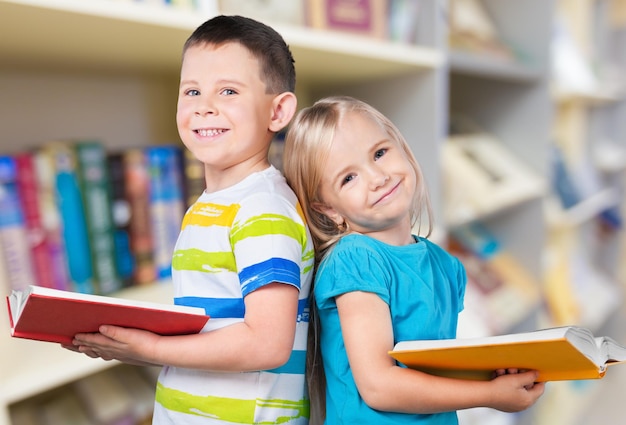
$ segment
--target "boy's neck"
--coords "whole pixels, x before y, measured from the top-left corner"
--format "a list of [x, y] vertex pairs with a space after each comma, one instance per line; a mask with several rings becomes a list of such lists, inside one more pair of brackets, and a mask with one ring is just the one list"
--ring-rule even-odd
[[218, 169], [211, 167], [205, 166], [205, 172], [206, 188], [205, 192], [211, 193], [226, 189], [239, 183], [252, 174], [263, 171], [270, 167], [271, 165], [267, 159], [253, 164], [237, 164], [236, 166], [225, 169], [222, 168]]

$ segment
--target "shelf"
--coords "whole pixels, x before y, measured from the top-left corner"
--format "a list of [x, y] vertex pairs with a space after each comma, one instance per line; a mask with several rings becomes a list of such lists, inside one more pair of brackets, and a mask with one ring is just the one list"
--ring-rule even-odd
[[460, 74], [477, 76], [486, 78], [516, 82], [533, 82], [539, 80], [543, 77], [543, 73], [517, 62], [513, 62], [462, 51], [452, 51], [450, 55], [449, 64], [451, 72]]
[[[102, 72], [134, 72], [152, 74], [178, 75], [181, 51], [184, 42], [194, 29], [208, 18], [195, 12], [128, 2], [115, 2], [104, 0], [59, 0], [52, 2], [45, 0], [1, 0], [0, 5], [0, 25], [4, 34], [0, 41], [0, 49], [5, 67], [42, 69], [63, 72], [79, 71]], [[290, 46], [295, 57], [299, 80], [308, 83], [325, 83], [331, 81], [336, 84], [348, 81], [353, 82], [405, 74], [419, 69], [432, 70], [443, 64], [443, 54], [434, 49], [388, 42], [349, 34], [325, 32], [297, 26], [274, 25]]]
[[[7, 332], [3, 332], [0, 338], [2, 349], [0, 353], [0, 406], [13, 403], [62, 385], [115, 365], [117, 362], [107, 362], [100, 359], [93, 359], [83, 355], [66, 350], [56, 344], [15, 338], [11, 338]], [[114, 296], [122, 298], [137, 299], [152, 302], [171, 303], [173, 298], [171, 282], [160, 282], [152, 285], [129, 288], [121, 291]]]

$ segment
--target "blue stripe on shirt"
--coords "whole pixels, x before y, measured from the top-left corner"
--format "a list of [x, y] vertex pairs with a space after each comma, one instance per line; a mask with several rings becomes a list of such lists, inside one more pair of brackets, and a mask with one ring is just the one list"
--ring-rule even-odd
[[[244, 318], [245, 312], [245, 306], [242, 299], [238, 298], [214, 298], [192, 297], [176, 297], [173, 304], [180, 305], [204, 308], [206, 314], [213, 318]], [[309, 306], [308, 299], [300, 299], [298, 303], [297, 322], [309, 322]]]
[[241, 283], [243, 296], [269, 283], [276, 282], [294, 285], [295, 287], [300, 288], [300, 279], [301, 275], [299, 265], [291, 260], [280, 258], [272, 258], [267, 260], [250, 266], [245, 268], [239, 273], [239, 278]]

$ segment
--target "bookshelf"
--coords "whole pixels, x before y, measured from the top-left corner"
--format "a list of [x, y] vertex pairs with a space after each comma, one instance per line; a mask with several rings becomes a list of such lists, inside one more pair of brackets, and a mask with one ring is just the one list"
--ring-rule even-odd
[[[200, 24], [210, 17], [187, 9], [174, 9], [149, 3], [97, 0], [87, 2], [80, 0], [0, 0], [0, 18], [3, 34], [0, 44], [0, 87], [4, 101], [0, 104], [1, 152], [9, 154], [57, 139], [82, 138], [99, 139], [110, 149], [178, 142], [174, 119], [181, 51], [184, 40]], [[439, 1], [427, 0], [420, 7], [420, 21], [417, 45], [406, 45], [347, 34], [323, 31], [281, 23], [271, 24], [285, 37], [295, 56], [298, 79], [297, 90], [300, 105], [306, 105], [318, 97], [332, 93], [354, 95], [374, 104], [395, 122], [410, 142], [418, 158], [436, 158], [443, 135], [445, 77], [445, 51], [442, 45]], [[114, 366], [115, 362], [97, 361], [62, 349], [54, 345], [13, 339], [8, 336], [6, 315], [0, 315], [0, 324], [5, 331], [0, 334], [0, 425], [9, 425], [9, 408], [17, 403]], [[162, 302], [171, 300], [171, 285], [165, 282], [126, 290], [116, 295]], [[436, 161], [422, 161], [428, 183], [432, 186], [435, 206], [441, 205], [438, 196], [439, 172]], [[9, 290], [7, 283], [0, 277], [2, 296]]]
[[[490, 192], [466, 190], [466, 203], [459, 203], [452, 194], [454, 187], [448, 187], [444, 182], [446, 226], [453, 236], [459, 230], [478, 223], [490, 233], [503, 251], [528, 273], [537, 293], [534, 303], [528, 304], [525, 314], [518, 315], [503, 332], [519, 332], [537, 328], [543, 312], [543, 295], [542, 291], [543, 263], [542, 253], [545, 244], [546, 228], [544, 213], [544, 203], [548, 185], [548, 165], [547, 148], [551, 142], [553, 107], [550, 91], [550, 41], [552, 36], [553, 2], [542, 0], [519, 1], [511, 0], [485, 0], [475, 1], [451, 0], [448, 14], [450, 41], [448, 49], [449, 65], [447, 77], [448, 94], [446, 100], [451, 133], [449, 143], [458, 136], [487, 135], [527, 168], [537, 183], [516, 200], [507, 196], [508, 202], [496, 203]], [[535, 407], [514, 416], [487, 409], [471, 409], [459, 412], [459, 422], [470, 425], [488, 423], [502, 425], [534, 424], [539, 412]], [[493, 39], [484, 43], [476, 43], [486, 48], [469, 48], [463, 41], [468, 39], [469, 22], [477, 23], [477, 19], [462, 20], [459, 10], [476, 4], [493, 28], [477, 27], [471, 36], [480, 40], [484, 34], [496, 33], [495, 39], [506, 47], [508, 55], [501, 55], [501, 45], [494, 50]], [[482, 336], [490, 332], [489, 323], [481, 327], [475, 317], [466, 308], [468, 316], [462, 317], [459, 332], [468, 336]], [[512, 312], [517, 310], [521, 301], [519, 297], [501, 301], [509, 303], [509, 307], [499, 305], [502, 314], [491, 319], [499, 323], [508, 323]], [[465, 182], [474, 176], [461, 176], [458, 167], [447, 167], [444, 162], [445, 181]], [[480, 167], [494, 181], [493, 193], [502, 189], [502, 175], [493, 175], [490, 169]], [[503, 156], [500, 168], [509, 168]], [[460, 39], [455, 37], [461, 30], [465, 31]], [[478, 201], [486, 208], [477, 209]]]

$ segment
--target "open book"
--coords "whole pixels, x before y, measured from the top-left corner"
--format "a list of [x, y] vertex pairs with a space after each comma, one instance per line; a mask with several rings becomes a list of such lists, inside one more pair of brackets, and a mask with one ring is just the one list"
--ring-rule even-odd
[[23, 290], [13, 290], [7, 301], [12, 336], [22, 338], [70, 344], [75, 334], [97, 332], [100, 325], [114, 325], [151, 331], [163, 335], [191, 334], [200, 332], [209, 319], [203, 308], [155, 303], [65, 291], [31, 285]]
[[565, 326], [522, 333], [478, 338], [410, 341], [398, 342], [389, 354], [399, 362], [411, 368], [432, 374], [467, 379], [491, 379], [493, 371], [502, 368], [515, 368], [529, 370], [539, 371], [538, 382], [565, 380], [592, 379], [603, 378], [609, 365], [626, 361], [626, 347], [608, 337], [596, 337], [587, 329], [575, 326]]

